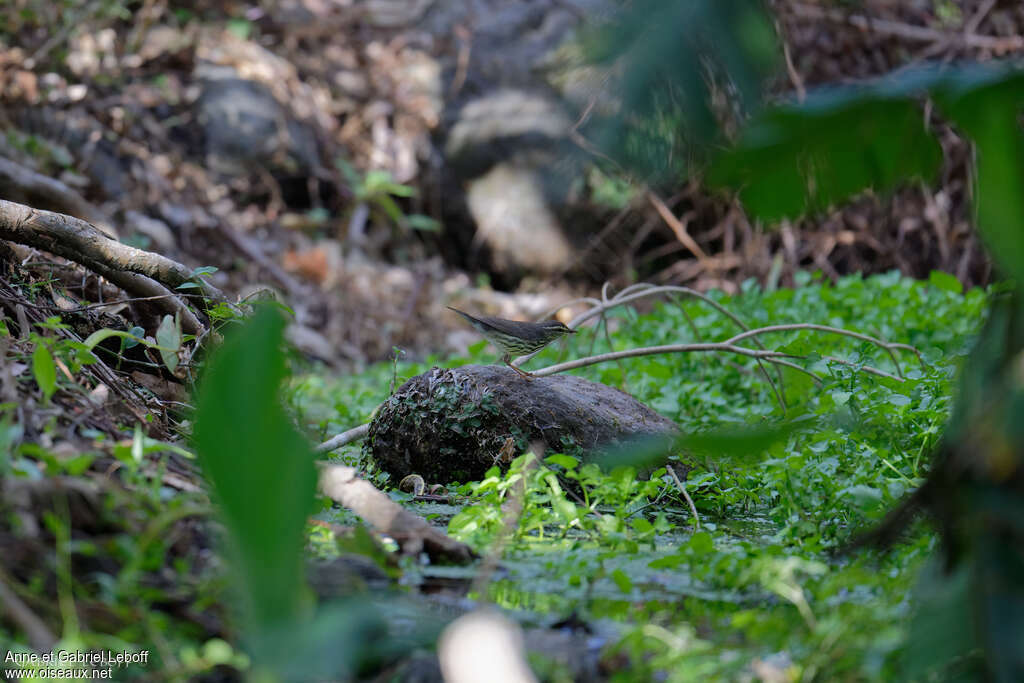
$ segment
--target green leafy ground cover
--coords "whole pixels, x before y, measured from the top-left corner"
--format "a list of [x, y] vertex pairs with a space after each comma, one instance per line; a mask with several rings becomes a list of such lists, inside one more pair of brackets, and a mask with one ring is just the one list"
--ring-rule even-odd
[[[830, 324], [920, 349], [924, 366], [911, 353], [898, 352], [905, 382], [869, 375], [825, 359], [832, 356], [895, 373], [897, 369], [883, 349], [850, 338], [807, 331], [776, 333], [762, 338], [767, 346], [812, 356], [805, 366], [827, 379], [820, 388], [804, 374], [784, 369], [785, 419], [802, 421], [804, 427], [766, 447], [756, 458], [723, 448], [680, 457], [694, 466], [686, 483], [700, 516], [700, 531], [671, 480], [661, 469], [648, 481], [638, 481], [629, 467], [606, 474], [566, 456], [548, 457], [543, 468], [531, 468], [520, 458], [509, 473], [453, 487], [467, 502], [461, 506], [425, 506], [420, 510], [484, 553], [499, 535], [503, 517], [500, 507], [522, 477], [527, 481], [524, 511], [516, 534], [505, 547], [503, 573], [488, 585], [488, 597], [503, 606], [556, 619], [575, 613], [586, 620], [609, 624], [607, 644], [630, 661], [620, 680], [647, 680], [659, 670], [673, 680], [729, 679], [768, 667], [796, 680], [875, 680], [899, 678], [901, 647], [911, 619], [913, 589], [935, 542], [924, 526], [888, 556], [846, 549], [848, 542], [920, 482], [951, 405], [956, 372], [981, 322], [986, 296], [980, 289], [962, 293], [954, 279], [936, 272], [926, 283], [892, 273], [868, 278], [848, 277], [833, 286], [805, 277], [800, 288], [764, 292], [750, 282], [737, 297], [714, 296], [752, 327], [792, 323]], [[620, 386], [675, 421], [689, 434], [738, 425], [768, 426], [784, 419], [777, 399], [748, 358], [688, 353], [632, 359], [576, 371], [588, 378]], [[296, 376], [290, 387], [291, 403], [305, 425], [318, 434], [333, 433], [366, 421], [391, 387], [439, 362], [429, 357], [426, 362], [376, 366], [359, 376], [331, 380], [321, 375]], [[614, 349], [725, 339], [737, 332], [735, 325], [700, 301], [659, 303], [649, 315], [615, 310], [611, 338]], [[532, 360], [530, 367], [608, 350], [604, 334], [589, 332]], [[465, 359], [450, 359], [448, 365], [491, 361], [493, 351], [479, 343]], [[553, 473], [580, 484], [584, 496], [568, 494]], [[359, 446], [349, 446], [340, 458], [360, 462]]]
[[[592, 626], [618, 680], [649, 680], [664, 672], [670, 680], [731, 680], [768, 668], [797, 680], [899, 680], [901, 647], [911, 622], [913, 590], [935, 542], [924, 527], [888, 556], [842, 551], [855, 531], [865, 528], [921, 479], [951, 405], [954, 376], [980, 324], [987, 295], [979, 290], [961, 293], [955, 280], [939, 273], [922, 283], [891, 274], [819, 285], [808, 275], [798, 289], [763, 292], [749, 284], [738, 297], [715, 297], [751, 326], [817, 322], [917, 346], [927, 363], [923, 368], [912, 353], [899, 352], [906, 382], [859, 373], [825, 358], [831, 356], [896, 372], [887, 354], [870, 343], [807, 331], [772, 334], [764, 343], [812, 358], [805, 365], [827, 379], [821, 388], [795, 370], [784, 372], [785, 418], [774, 393], [746, 358], [693, 353], [638, 358], [577, 370], [591, 379], [621, 386], [674, 420], [690, 435], [743, 425], [769, 427], [785, 419], [803, 426], [753, 455], [739, 453], [725, 440], [704, 440], [705, 449], [676, 456], [693, 466], [686, 483], [700, 516], [700, 530], [664, 469], [641, 481], [628, 466], [607, 473], [562, 454], [549, 455], [541, 468], [519, 458], [506, 475], [494, 470], [482, 482], [445, 483], [455, 496], [451, 504], [411, 502], [403, 493], [393, 495], [486, 554], [502, 538], [502, 567], [485, 586], [486, 596], [531, 625], [546, 625], [573, 615]], [[123, 680], [178, 680], [219, 667], [250, 671], [243, 642], [208, 637], [231, 617], [237, 596], [225, 590], [222, 561], [211, 561], [208, 537], [186, 521], [208, 516], [213, 508], [203, 493], [174, 492], [161, 485], [166, 445], [151, 441], [138, 428], [112, 451], [131, 498], [111, 491], [94, 507], [105, 510], [99, 537], [71, 530], [68, 512], [49, 517], [59, 552], [22, 596], [64, 629], [56, 632], [63, 646], [87, 650], [152, 648], [152, 664], [119, 670]], [[332, 377], [321, 372], [296, 374], [288, 380], [287, 405], [314, 438], [364, 423], [393, 387], [440, 361], [431, 357], [422, 363], [380, 364], [357, 376]], [[650, 315], [614, 310], [610, 338], [615, 349], [728, 338], [738, 330], [704, 302], [687, 300], [656, 305]], [[39, 444], [25, 443], [0, 458], [3, 476], [37, 479], [80, 474], [98, 454], [62, 459]], [[603, 329], [586, 328], [566, 346], [555, 345], [530, 363], [531, 367], [609, 350]], [[503, 538], [503, 505], [525, 479], [525, 506], [514, 537]], [[479, 569], [405, 566], [403, 584], [414, 585], [417, 576], [475, 577]], [[322, 527], [310, 526], [307, 547], [315, 557], [331, 556], [338, 548]], [[350, 525], [355, 519], [321, 498], [317, 517]], [[447, 359], [444, 363], [494, 362], [493, 351], [480, 342], [466, 358]], [[47, 610], [45, 576], [52, 563], [60, 599]], [[49, 378], [42, 352], [23, 358], [38, 377]], [[373, 472], [356, 444], [338, 456]], [[534, 662], [549, 680], [564, 680], [565, 672], [554, 663]], [[73, 608], [109, 619], [76, 621]], [[49, 344], [50, 356], [68, 361], [70, 352]], [[21, 540], [37, 553], [46, 553], [42, 540]], [[19, 642], [15, 634], [0, 629], [0, 642]], [[56, 400], [67, 385], [58, 374]], [[251, 388], [232, 396], [254, 400]], [[238, 419], [212, 418], [231, 427]]]

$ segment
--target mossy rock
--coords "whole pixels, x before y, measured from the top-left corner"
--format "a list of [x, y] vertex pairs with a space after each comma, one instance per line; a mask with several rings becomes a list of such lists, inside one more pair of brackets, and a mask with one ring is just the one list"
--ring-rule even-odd
[[363, 448], [396, 482], [415, 472], [431, 482], [480, 480], [491, 466], [507, 464], [509, 452], [518, 456], [532, 443], [543, 441], [549, 451], [570, 453], [586, 459], [599, 448], [644, 435], [671, 435], [679, 433], [674, 423], [618, 389], [573, 376], [563, 375], [525, 379], [507, 367], [473, 365], [450, 369], [435, 368], [406, 382], [384, 403], [373, 420]]

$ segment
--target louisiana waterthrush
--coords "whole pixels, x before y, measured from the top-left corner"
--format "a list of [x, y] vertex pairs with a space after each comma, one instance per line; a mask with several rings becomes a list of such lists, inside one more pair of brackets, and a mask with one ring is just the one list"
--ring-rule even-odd
[[530, 373], [522, 370], [511, 363], [512, 358], [532, 353], [541, 349], [548, 344], [566, 334], [573, 334], [577, 332], [555, 319], [536, 323], [517, 321], [492, 317], [476, 317], [449, 306], [448, 308], [459, 314], [469, 322], [473, 328], [503, 352], [502, 362], [510, 367], [524, 377], [533, 377]]

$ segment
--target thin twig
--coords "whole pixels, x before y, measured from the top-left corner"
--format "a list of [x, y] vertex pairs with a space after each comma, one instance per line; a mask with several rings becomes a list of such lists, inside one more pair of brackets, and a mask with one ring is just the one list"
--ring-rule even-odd
[[[797, 96], [797, 101], [802, 104], [806, 98], [806, 88], [802, 78], [794, 64], [788, 42], [783, 39], [782, 44], [784, 58], [788, 74], [793, 85]], [[777, 32], [781, 37], [782, 33], [777, 24]]]
[[540, 377], [623, 358], [639, 357], [667, 353], [679, 353], [705, 351], [734, 353], [754, 358], [770, 359], [775, 358], [802, 358], [802, 356], [779, 351], [756, 349], [722, 343], [700, 343], [696, 344], [676, 344], [637, 348], [596, 355], [550, 366], [534, 371], [530, 374]]
[[666, 465], [666, 469], [684, 498], [687, 502], [693, 516], [695, 531], [700, 531], [700, 523], [699, 516], [694, 503], [682, 481], [678, 477], [671, 465]]
[[898, 374], [902, 379], [902, 373], [897, 359], [894, 352], [894, 347], [903, 350], [911, 350], [918, 354], [919, 362], [921, 358], [916, 349], [904, 344], [892, 344], [868, 335], [839, 328], [811, 323], [800, 323], [798, 324], [789, 324], [768, 326], [745, 332], [731, 338], [725, 343], [735, 343], [743, 339], [766, 333], [773, 332], [804, 330], [811, 330], [846, 336], [871, 343], [883, 349], [887, 352], [896, 368]]
[[963, 34], [966, 36], [974, 35], [981, 23], [998, 2], [998, 0], [984, 0], [981, 4], [970, 18], [964, 23]]
[[[601, 321], [602, 327], [606, 341], [610, 350], [615, 349], [611, 338], [609, 327], [609, 322], [607, 316], [601, 315]], [[619, 369], [621, 381], [621, 388], [628, 393], [627, 373], [624, 366], [620, 360], [617, 360], [616, 363]]]
[[825, 384], [825, 380], [813, 372], [801, 366], [782, 359], [772, 358], [765, 360], [777, 366], [789, 368], [807, 375], [818, 384], [819, 387]]
[[841, 364], [855, 369], [856, 370], [861, 370], [867, 373], [899, 382], [905, 382], [903, 376], [896, 376], [876, 368], [869, 366], [859, 364], [832, 356], [825, 356], [824, 359], [825, 360]]
[[648, 200], [675, 235], [678, 241], [684, 245], [699, 261], [703, 261], [707, 259], [707, 255], [689, 234], [684, 223], [672, 213], [663, 200], [652, 191], [648, 190], [645, 195]]
[[63, 308], [56, 306], [32, 303], [6, 296], [0, 295], [0, 300], [11, 301], [19, 301], [24, 305], [39, 310], [64, 313], [71, 313], [84, 312], [89, 310], [113, 307], [117, 305], [171, 298], [182, 298], [195, 297], [201, 299], [201, 295], [173, 294], [168, 294], [164, 295], [159, 295], [143, 297], [136, 297], [117, 299], [111, 301], [78, 306], [69, 308]]
[[314, 452], [318, 454], [322, 453], [326, 453], [363, 438], [367, 435], [370, 425], [368, 423], [348, 430], [331, 438], [314, 448]]

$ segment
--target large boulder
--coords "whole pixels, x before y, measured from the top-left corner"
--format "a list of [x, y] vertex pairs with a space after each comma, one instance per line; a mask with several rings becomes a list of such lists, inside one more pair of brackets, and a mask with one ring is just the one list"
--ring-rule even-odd
[[549, 450], [587, 456], [597, 450], [637, 436], [677, 434], [677, 425], [618, 389], [573, 376], [563, 375], [526, 379], [505, 366], [470, 366], [450, 369], [435, 368], [406, 382], [382, 405], [371, 424], [363, 449], [396, 481], [414, 472], [433, 482], [480, 480], [491, 466], [507, 464], [508, 456], [522, 453], [530, 443], [543, 442]]

